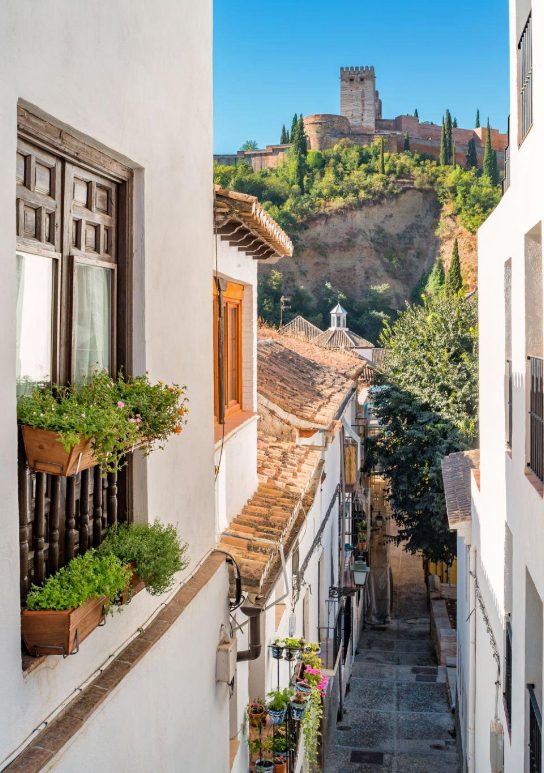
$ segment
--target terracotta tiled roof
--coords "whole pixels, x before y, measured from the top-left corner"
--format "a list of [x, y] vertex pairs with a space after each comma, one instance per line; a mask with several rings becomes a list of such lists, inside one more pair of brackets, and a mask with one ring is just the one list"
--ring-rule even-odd
[[239, 564], [244, 592], [253, 593], [256, 599], [265, 598], [279, 570], [281, 563], [278, 545], [283, 545], [286, 554], [314, 498], [321, 471], [320, 452], [310, 447], [298, 446], [291, 440], [280, 440], [272, 435], [259, 432], [258, 445], [258, 463], [259, 485], [254, 495], [222, 534], [219, 547], [231, 553]]
[[331, 349], [344, 349], [349, 350], [355, 348], [374, 348], [374, 345], [370, 342], [354, 333], [348, 329], [342, 328], [330, 328], [322, 333], [313, 340], [315, 344]]
[[258, 391], [260, 399], [272, 410], [279, 409], [282, 418], [292, 421], [300, 427], [329, 428], [347, 393], [361, 373], [364, 365], [359, 357], [348, 352], [329, 350], [295, 337], [281, 335], [276, 331], [265, 328], [260, 330], [258, 346]]
[[256, 197], [223, 189], [215, 184], [215, 232], [232, 245], [258, 259], [292, 256], [293, 246], [289, 237], [259, 203]]
[[472, 515], [471, 500], [471, 470], [479, 478], [480, 451], [476, 450], [464, 451], [448, 455], [442, 461], [442, 473], [444, 485], [448, 518], [450, 528], [455, 528], [461, 523], [471, 519]]
[[299, 315], [278, 330], [281, 335], [287, 335], [301, 338], [306, 341], [311, 341], [321, 335], [322, 335], [322, 330], [310, 322], [300, 315]]

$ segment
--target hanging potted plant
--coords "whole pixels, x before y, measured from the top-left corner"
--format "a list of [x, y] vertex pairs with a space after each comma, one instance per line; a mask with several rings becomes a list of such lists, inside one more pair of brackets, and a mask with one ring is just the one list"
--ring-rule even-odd
[[282, 690], [274, 690], [268, 693], [268, 698], [267, 709], [273, 725], [280, 725], [284, 722], [288, 706], [293, 693], [288, 687]]
[[280, 660], [282, 658], [285, 645], [285, 640], [281, 637], [275, 637], [271, 645], [272, 658]]
[[265, 722], [267, 712], [265, 704], [261, 699], [256, 699], [248, 704], [246, 711], [250, 726], [257, 728], [262, 727]]
[[30, 470], [61, 476], [70, 476], [99, 463], [104, 474], [118, 472], [126, 463], [126, 454], [138, 447], [144, 447], [149, 453], [157, 444], [160, 448], [169, 434], [180, 432], [187, 409], [184, 391], [181, 387], [151, 383], [146, 376], [125, 381], [121, 375], [116, 381], [103, 371], [98, 371], [87, 382], [68, 386], [44, 385], [36, 387], [31, 394], [20, 396], [17, 406], [17, 416], [21, 426], [27, 460]]
[[188, 561], [186, 554], [188, 545], [182, 542], [175, 527], [156, 521], [152, 524], [135, 523], [117, 525], [109, 528], [99, 549], [101, 553], [115, 555], [123, 564], [132, 567], [132, 595], [145, 586], [151, 595], [159, 595], [170, 589], [176, 574], [187, 567]]
[[21, 613], [22, 638], [28, 651], [32, 656], [58, 654], [66, 656], [77, 652], [82, 641], [100, 624], [113, 600], [126, 589], [130, 578], [129, 570], [113, 555], [100, 555], [96, 550], [90, 550], [82, 556], [77, 557], [51, 577], [40, 587], [34, 585], [27, 598], [26, 607]]

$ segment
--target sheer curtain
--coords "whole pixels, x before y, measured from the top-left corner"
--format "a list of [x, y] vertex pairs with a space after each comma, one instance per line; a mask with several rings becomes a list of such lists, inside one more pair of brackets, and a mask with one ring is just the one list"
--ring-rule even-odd
[[49, 382], [51, 377], [53, 276], [53, 260], [45, 257], [17, 252], [16, 257], [16, 375], [18, 395], [29, 392], [35, 384]]
[[111, 273], [110, 269], [90, 265], [76, 264], [76, 305], [74, 319], [74, 381], [83, 381], [95, 370], [100, 369], [110, 370], [111, 366]]

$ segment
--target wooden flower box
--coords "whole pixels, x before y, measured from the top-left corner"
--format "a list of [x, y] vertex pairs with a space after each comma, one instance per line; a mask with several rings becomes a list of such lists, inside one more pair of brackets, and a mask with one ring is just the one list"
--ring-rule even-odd
[[96, 465], [97, 461], [94, 457], [91, 438], [87, 440], [82, 436], [79, 443], [66, 452], [59, 438], [58, 433], [48, 430], [31, 427], [27, 425], [22, 425], [22, 432], [27, 460], [30, 469], [35, 472], [40, 472], [60, 476], [70, 476]]
[[145, 583], [138, 574], [133, 564], [128, 564], [128, 566], [132, 572], [131, 578], [128, 586], [121, 596], [121, 603], [126, 604], [130, 602], [133, 597], [145, 588]]
[[33, 656], [59, 654], [66, 656], [77, 652], [82, 641], [99, 626], [104, 616], [104, 606], [108, 600], [105, 596], [89, 600], [80, 607], [66, 610], [21, 610], [22, 637], [29, 654]]

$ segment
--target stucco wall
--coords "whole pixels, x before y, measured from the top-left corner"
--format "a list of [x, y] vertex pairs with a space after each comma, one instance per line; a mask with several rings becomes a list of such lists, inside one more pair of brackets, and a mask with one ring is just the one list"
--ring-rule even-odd
[[[126, 635], [133, 632], [160, 601], [145, 594], [88, 639], [78, 655], [64, 660], [51, 656], [45, 665], [24, 679], [21, 670], [19, 618], [19, 572], [15, 400], [15, 168], [17, 101], [22, 99], [113, 152], [136, 168], [134, 209], [135, 363], [138, 371], [149, 370], [150, 376], [187, 385], [191, 411], [185, 432], [138, 467], [136, 514], [175, 522], [189, 544], [192, 567], [212, 547], [215, 537], [212, 390], [212, 311], [210, 285], [213, 267], [212, 148], [212, 105], [211, 82], [212, 25], [210, 1], [162, 0], [151, 5], [143, 0], [77, 0], [43, 0], [7, 0], [3, 3], [0, 36], [4, 72], [0, 86], [0, 251], [3, 256], [0, 313], [0, 356], [3, 364], [0, 391], [3, 409], [0, 418], [0, 490], [2, 494], [0, 557], [0, 647], [3, 655], [0, 671], [3, 699], [0, 709], [0, 759], [12, 751], [49, 712], [92, 672]], [[141, 667], [147, 676], [141, 683], [137, 675], [110, 705], [112, 715], [118, 711], [131, 734], [129, 718], [142, 709], [142, 700], [156, 707], [155, 726], [163, 728], [173, 719], [168, 701], [158, 702], [149, 674], [154, 664], [167, 674], [170, 667], [181, 695], [185, 693], [183, 669], [191, 665], [191, 657], [179, 658], [186, 641], [177, 640], [178, 628], [169, 635], [171, 664], [162, 658]], [[118, 734], [104, 722], [100, 739], [104, 747], [113, 749]], [[212, 645], [193, 630], [200, 652]], [[218, 605], [225, 591], [223, 574], [216, 587]], [[148, 729], [139, 718], [133, 725], [143, 739]], [[203, 700], [209, 685], [203, 682], [194, 688]], [[217, 644], [219, 620], [209, 621]], [[141, 482], [147, 464], [147, 487]], [[220, 716], [209, 727], [220, 727]], [[218, 612], [214, 602], [209, 615]]]

